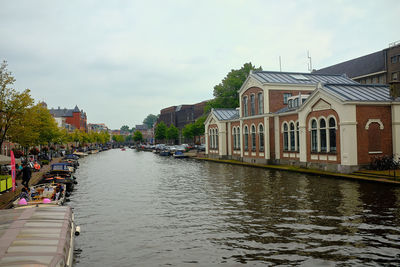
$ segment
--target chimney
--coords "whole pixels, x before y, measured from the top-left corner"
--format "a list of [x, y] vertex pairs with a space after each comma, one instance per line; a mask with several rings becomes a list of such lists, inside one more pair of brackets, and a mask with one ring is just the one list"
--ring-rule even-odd
[[400, 81], [394, 80], [396, 81], [393, 81], [389, 82], [390, 92], [390, 96], [394, 99], [398, 98], [399, 96], [400, 98]]

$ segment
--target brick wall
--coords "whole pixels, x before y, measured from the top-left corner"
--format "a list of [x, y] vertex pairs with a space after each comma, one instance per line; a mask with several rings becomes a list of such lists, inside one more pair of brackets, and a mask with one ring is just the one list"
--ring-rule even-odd
[[[358, 144], [357, 142], [358, 150], [358, 164], [369, 164], [372, 158], [376, 156], [388, 155], [392, 155], [393, 152], [392, 147], [392, 131], [391, 106], [362, 106], [358, 105], [356, 108], [357, 126], [357, 134]], [[373, 122], [369, 124], [369, 130], [365, 129], [369, 119], [379, 119], [383, 125], [383, 130], [380, 129], [379, 123]], [[381, 153], [370, 154], [370, 152], [378, 152], [376, 151], [369, 151], [370, 149], [377, 150], [380, 148]], [[375, 145], [370, 143], [375, 142]]]
[[260, 88], [256, 87], [252, 87], [248, 89], [242, 94], [241, 104], [242, 110], [242, 115], [244, 115], [244, 110], [243, 99], [246, 95], [247, 97], [247, 103], [248, 113], [247, 111], [248, 116], [251, 116], [251, 102], [250, 98], [254, 93], [255, 97], [255, 114], [253, 115], [258, 115], [258, 93], [263, 93], [263, 90]]
[[[289, 126], [290, 126], [290, 122], [293, 121], [295, 126], [295, 139], [296, 137], [296, 123], [298, 119], [298, 114], [291, 114], [293, 115], [280, 116], [279, 119], [279, 129], [280, 137], [279, 141], [280, 145], [280, 154], [282, 159], [287, 159], [294, 160], [298, 161], [300, 159], [295, 156], [290, 156], [299, 152], [297, 151], [291, 151], [289, 150], [285, 151], [284, 148], [284, 141], [283, 134], [282, 130], [284, 122], [288, 123], [288, 130], [290, 129]], [[289, 131], [288, 132], [288, 137], [290, 141], [290, 131]], [[284, 155], [286, 154], [287, 156]]]

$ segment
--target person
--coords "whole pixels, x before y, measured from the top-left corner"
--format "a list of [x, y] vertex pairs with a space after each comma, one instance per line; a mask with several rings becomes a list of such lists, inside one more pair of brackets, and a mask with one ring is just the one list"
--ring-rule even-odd
[[35, 160], [34, 167], [35, 171], [39, 171], [41, 167], [39, 163], [36, 161]]
[[29, 201], [29, 197], [30, 199], [28, 191], [26, 187], [23, 187], [21, 191], [20, 198], [21, 199], [23, 198], [27, 201]]
[[30, 167], [25, 162], [22, 172], [22, 185], [26, 186], [27, 187], [28, 187], [30, 178], [31, 178], [31, 174], [32, 175]]

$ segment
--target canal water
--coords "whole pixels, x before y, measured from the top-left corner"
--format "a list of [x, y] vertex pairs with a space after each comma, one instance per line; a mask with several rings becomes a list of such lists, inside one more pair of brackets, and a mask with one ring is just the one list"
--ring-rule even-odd
[[161, 157], [152, 153], [129, 150], [111, 150], [81, 159], [76, 175], [79, 182], [68, 205], [73, 207], [77, 223], [81, 226], [82, 233], [76, 240], [76, 266], [240, 266], [244, 264], [251, 266], [282, 265], [327, 266], [353, 266], [400, 265], [400, 189], [384, 185], [364, 182], [358, 182], [293, 173], [198, 161]]

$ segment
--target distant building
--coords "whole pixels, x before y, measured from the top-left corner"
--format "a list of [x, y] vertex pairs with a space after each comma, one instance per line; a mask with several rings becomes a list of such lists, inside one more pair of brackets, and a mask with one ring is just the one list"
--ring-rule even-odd
[[400, 81], [400, 42], [396, 42], [389, 45], [389, 47], [380, 51], [343, 62], [311, 72], [314, 74], [328, 74], [332, 75], [339, 74], [345, 74], [350, 78], [362, 84], [388, 84], [394, 81]]
[[172, 106], [167, 108], [165, 108], [160, 111], [160, 115], [156, 123], [164, 122], [168, 128], [172, 124], [178, 128], [180, 132], [180, 143], [187, 142], [191, 142], [194, 140], [184, 140], [184, 139], [181, 133], [182, 129], [188, 124], [193, 123], [200, 117], [204, 114], [204, 109], [208, 101], [204, 101], [199, 103], [193, 104], [188, 104], [176, 106]]
[[91, 132], [98, 132], [96, 133], [104, 132], [108, 132], [109, 129], [108, 128], [104, 123], [99, 123], [97, 124], [93, 123], [89, 123], [88, 126], [88, 131]]
[[87, 118], [86, 114], [83, 110], [79, 110], [78, 105], [77, 107], [76, 105], [74, 109], [65, 109], [67, 108], [62, 109], [59, 107], [56, 109], [49, 109], [50, 114], [54, 117], [60, 127], [66, 128], [71, 131], [75, 129], [82, 130], [86, 132], [88, 131], [87, 124]]
[[136, 125], [135, 127], [135, 131], [139, 131], [141, 132], [143, 137], [143, 141], [147, 143], [153, 143], [154, 141], [154, 132], [153, 128], [149, 128], [146, 124], [141, 124], [143, 125]]

